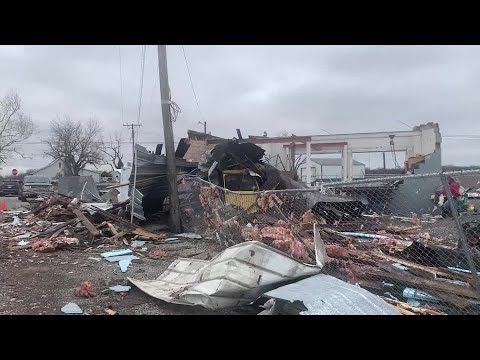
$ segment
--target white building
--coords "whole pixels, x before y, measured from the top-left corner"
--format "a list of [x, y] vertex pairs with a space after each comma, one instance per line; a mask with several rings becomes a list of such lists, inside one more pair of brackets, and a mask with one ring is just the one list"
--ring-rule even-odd
[[[315, 183], [317, 181], [332, 181], [330, 180], [338, 181], [342, 180], [342, 158], [312, 158], [311, 161], [312, 165], [311, 170], [311, 183]], [[365, 164], [364, 164], [353, 159], [353, 171], [352, 175], [353, 179], [360, 179], [365, 177]], [[307, 183], [307, 167], [305, 163], [299, 167], [297, 174], [301, 182]]]
[[[51, 179], [57, 178], [65, 175], [65, 169], [64, 164], [62, 160], [54, 160], [49, 164], [44, 167], [37, 170], [31, 173], [33, 175], [45, 176]], [[95, 183], [99, 183], [101, 179], [101, 175], [103, 171], [98, 170], [82, 169], [79, 173], [80, 176], [92, 176]]]

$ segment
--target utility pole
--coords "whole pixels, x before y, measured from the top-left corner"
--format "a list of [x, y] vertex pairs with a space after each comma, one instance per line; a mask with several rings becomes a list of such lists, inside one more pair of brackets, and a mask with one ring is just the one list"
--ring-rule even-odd
[[203, 122], [199, 121], [198, 123], [204, 126], [204, 131], [205, 135], [207, 132], [207, 128], [206, 125], [207, 127], [207, 122], [205, 121]]
[[139, 126], [140, 128], [141, 124], [135, 124], [131, 123], [133, 124], [125, 124], [122, 126], [126, 127], [130, 127], [132, 132], [132, 152], [133, 150], [132, 159], [132, 165], [134, 164], [135, 167], [134, 172], [134, 178], [133, 187], [131, 193], [130, 207], [131, 209], [131, 223], [133, 223], [134, 210], [135, 202], [136, 179], [137, 171], [137, 161], [135, 147], [135, 133], [134, 128]]
[[161, 102], [164, 133], [167, 168], [167, 175], [169, 195], [170, 213], [171, 223], [173, 232], [177, 233], [181, 233], [181, 228], [178, 191], [177, 180], [174, 141], [173, 131], [170, 111], [171, 101], [170, 90], [168, 82], [168, 73], [167, 64], [166, 45], [158, 45], [159, 77]]

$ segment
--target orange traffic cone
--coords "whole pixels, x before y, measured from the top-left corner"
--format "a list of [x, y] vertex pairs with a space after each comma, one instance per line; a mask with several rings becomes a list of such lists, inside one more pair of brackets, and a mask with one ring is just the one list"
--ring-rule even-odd
[[7, 208], [5, 199], [4, 198], [1, 204], [0, 210], [3, 211], [7, 211]]

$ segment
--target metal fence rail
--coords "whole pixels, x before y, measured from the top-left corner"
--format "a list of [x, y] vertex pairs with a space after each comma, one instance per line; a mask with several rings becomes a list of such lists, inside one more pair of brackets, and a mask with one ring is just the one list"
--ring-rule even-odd
[[[188, 230], [209, 234], [224, 246], [229, 246], [248, 240], [259, 240], [304, 262], [314, 263], [313, 223], [319, 226], [329, 260], [323, 271], [375, 293], [406, 314], [480, 314], [480, 291], [477, 273], [480, 263], [480, 218], [475, 210], [477, 200], [463, 196], [454, 200], [447, 181], [449, 175], [463, 183], [480, 183], [480, 170], [459, 172], [382, 178], [343, 183], [330, 183], [322, 188], [266, 191], [246, 194], [227, 190], [194, 177], [189, 177], [180, 194], [183, 225]], [[443, 194], [435, 192], [442, 186], [445, 190]]]

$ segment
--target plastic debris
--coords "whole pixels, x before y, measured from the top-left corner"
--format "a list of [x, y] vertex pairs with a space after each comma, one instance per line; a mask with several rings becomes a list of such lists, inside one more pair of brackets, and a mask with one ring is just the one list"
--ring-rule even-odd
[[88, 259], [90, 260], [101, 261], [101, 258], [89, 257]]
[[173, 237], [169, 238], [167, 238], [163, 241], [167, 242], [170, 241], [175, 241], [179, 239], [178, 237]]
[[131, 287], [129, 286], [118, 285], [108, 288], [111, 290], [115, 292], [121, 292], [119, 293], [126, 292], [130, 291]]
[[146, 244], [146, 241], [137, 240], [133, 240], [135, 241], [132, 241], [130, 245], [134, 248], [140, 248]]
[[29, 241], [22, 240], [16, 244], [19, 246], [24, 246], [29, 244]]
[[180, 233], [182, 234], [177, 234], [174, 236], [180, 237], [194, 239], [200, 239], [203, 237], [199, 235], [194, 233]]
[[20, 218], [18, 216], [14, 216], [13, 219], [12, 224], [14, 225], [18, 225], [20, 222]]
[[31, 237], [31, 233], [24, 233], [26, 234], [19, 235], [13, 238], [16, 239], [27, 239]]
[[139, 259], [137, 256], [133, 255], [124, 255], [120, 256], [117, 256], [109, 257], [104, 260], [106, 260], [110, 262], [118, 262], [124, 260], [132, 260]]
[[61, 311], [66, 314], [82, 314], [83, 312], [79, 306], [77, 304], [73, 303], [68, 303], [63, 307], [62, 307]]
[[125, 260], [120, 260], [119, 263], [120, 268], [122, 272], [123, 273], [124, 273], [129, 269], [127, 268], [131, 265], [132, 259], [127, 259]]
[[104, 258], [108, 258], [108, 257], [125, 255], [133, 253], [132, 252], [132, 250], [128, 249], [124, 249], [126, 250], [117, 250], [103, 253], [100, 255]]

